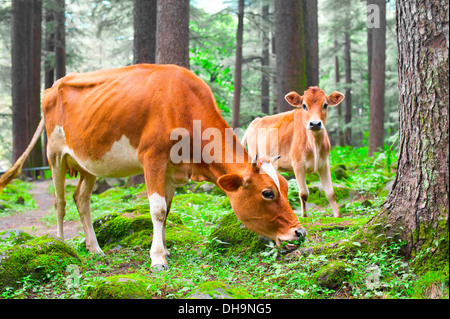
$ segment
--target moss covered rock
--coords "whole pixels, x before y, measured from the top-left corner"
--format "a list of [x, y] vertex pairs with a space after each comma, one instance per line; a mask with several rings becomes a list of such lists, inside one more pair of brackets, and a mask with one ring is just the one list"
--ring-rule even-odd
[[[93, 224], [98, 241], [103, 250], [107, 250], [116, 246], [134, 247], [138, 246], [144, 248], [150, 248], [153, 236], [153, 226], [148, 205], [139, 205], [132, 208], [124, 210], [120, 213], [112, 213], [95, 220]], [[170, 247], [176, 244], [194, 244], [201, 240], [200, 236], [189, 230], [178, 215], [174, 213], [169, 213], [166, 225], [166, 238], [167, 246]]]
[[244, 255], [251, 254], [264, 250], [266, 246], [271, 240], [255, 233], [246, 228], [241, 221], [239, 221], [234, 213], [229, 213], [222, 218], [217, 227], [213, 230], [208, 238], [207, 248], [213, 250], [219, 251], [224, 255], [235, 255], [240, 254]]
[[335, 290], [341, 287], [344, 283], [344, 282], [348, 281], [351, 276], [353, 271], [351, 267], [343, 261], [332, 261], [321, 268], [314, 274], [312, 278], [315, 283], [321, 287]]
[[201, 284], [196, 288], [192, 291], [187, 294], [184, 298], [189, 299], [251, 299], [255, 298], [244, 289], [230, 286], [223, 283], [219, 281], [209, 281]]
[[158, 295], [157, 291], [151, 289], [151, 281], [143, 276], [134, 273], [134, 274], [119, 275], [103, 278], [103, 280], [97, 281], [92, 285], [87, 288], [84, 295], [84, 299], [151, 299]]
[[20, 286], [19, 282], [21, 278], [28, 276], [39, 281], [45, 281], [53, 275], [59, 273], [64, 273], [67, 266], [72, 264], [76, 265], [80, 265], [81, 261], [76, 251], [61, 240], [48, 235], [45, 235], [31, 240], [23, 244], [13, 246], [0, 251], [0, 292], [6, 287], [11, 287], [16, 288]]

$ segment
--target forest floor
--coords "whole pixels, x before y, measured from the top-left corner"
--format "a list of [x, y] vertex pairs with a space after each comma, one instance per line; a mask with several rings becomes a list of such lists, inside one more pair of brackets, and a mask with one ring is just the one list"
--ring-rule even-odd
[[[50, 272], [43, 282], [33, 277], [33, 269], [29, 275], [15, 279], [18, 286], [6, 285], [2, 291], [2, 275], [0, 271], [0, 299], [50, 299], [99, 298], [98, 293], [117, 284], [140, 283], [144, 285], [138, 298], [181, 299], [205, 284], [215, 283], [246, 291], [255, 299], [293, 299], [412, 298], [448, 298], [448, 273], [434, 273], [423, 280], [416, 275], [399, 253], [402, 242], [384, 246], [378, 251], [367, 251], [363, 244], [352, 239], [352, 235], [378, 212], [388, 193], [388, 187], [394, 176], [389, 157], [367, 158], [365, 149], [335, 148], [332, 157], [333, 167], [332, 176], [342, 218], [332, 217], [332, 211], [320, 187], [317, 176], [308, 176], [307, 182], [310, 192], [307, 218], [299, 218], [308, 233], [306, 240], [298, 246], [307, 249], [345, 241], [356, 247], [356, 254], [337, 260], [332, 255], [287, 253], [266, 240], [255, 249], [252, 241], [249, 246], [239, 238], [232, 240], [227, 238], [228, 234], [246, 234], [247, 238], [255, 238], [240, 223], [225, 225], [234, 214], [228, 198], [212, 183], [192, 183], [178, 189], [175, 194], [168, 220], [167, 240], [171, 256], [168, 261], [169, 271], [157, 273], [153, 271], [149, 254], [152, 232], [145, 184], [130, 187], [115, 185], [105, 191], [92, 195], [91, 203], [92, 219], [99, 243], [106, 255], [92, 254], [86, 251], [80, 219], [72, 197], [78, 179], [67, 178], [66, 183], [66, 213], [64, 221], [64, 232], [66, 243], [79, 258], [79, 286], [75, 288], [67, 284], [67, 265], [61, 260], [62, 269]], [[4, 253], [16, 253], [47, 237], [40, 235], [57, 235], [55, 210], [53, 181], [49, 180], [26, 182], [16, 180], [6, 187], [0, 197], [0, 269]], [[288, 199], [295, 213], [299, 215], [298, 187], [294, 177], [286, 175], [289, 186]], [[6, 230], [21, 230], [33, 236], [18, 244], [1, 240]], [[344, 275], [336, 288], [320, 281], [321, 273], [331, 271]], [[114, 222], [140, 228], [119, 230]], [[137, 298], [130, 295], [107, 295], [107, 298]], [[111, 234], [122, 238], [104, 237], [109, 222]], [[339, 179], [337, 174], [341, 169], [347, 173]], [[53, 259], [41, 256], [38, 261]], [[222, 235], [215, 235], [217, 230], [222, 231]]]
[[[42, 220], [46, 215], [54, 214], [54, 196], [48, 192], [48, 187], [53, 184], [52, 180], [46, 179], [48, 180], [39, 180], [32, 182], [33, 187], [29, 192], [32, 196], [38, 208], [3, 217], [0, 217], [0, 232], [12, 229], [19, 229], [27, 232], [34, 236], [40, 236], [46, 234], [57, 235], [57, 226], [46, 223]], [[73, 221], [68, 221], [64, 223], [64, 234], [66, 239], [70, 239], [78, 235], [79, 229], [79, 222]]]

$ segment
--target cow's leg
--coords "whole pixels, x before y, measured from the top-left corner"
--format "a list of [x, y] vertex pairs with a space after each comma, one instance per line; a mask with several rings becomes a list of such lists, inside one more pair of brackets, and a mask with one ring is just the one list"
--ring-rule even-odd
[[65, 196], [65, 188], [66, 168], [65, 161], [61, 161], [61, 163], [51, 163], [52, 175], [54, 185], [55, 189], [55, 211], [57, 218], [57, 237], [58, 237], [64, 240], [63, 223], [65, 212], [66, 203]]
[[168, 268], [167, 262], [165, 257], [166, 253], [164, 242], [165, 225], [167, 213], [167, 203], [165, 194], [166, 190], [166, 182], [165, 178], [167, 161], [160, 159], [156, 159], [157, 155], [151, 154], [152, 155], [147, 154], [146, 158], [151, 158], [153, 161], [145, 161], [143, 166], [144, 168], [144, 173], [150, 207], [150, 212], [153, 225], [153, 238], [150, 252], [150, 256], [152, 261], [151, 266], [156, 270], [167, 270]]
[[80, 217], [85, 235], [85, 241], [87, 250], [91, 252], [98, 253], [103, 253], [100, 247], [99, 247], [92, 223], [91, 214], [90, 204], [91, 196], [94, 186], [95, 186], [96, 176], [93, 175], [86, 172], [80, 172], [80, 178], [74, 193], [73, 198], [76, 204]]
[[306, 172], [305, 168], [302, 164], [298, 164], [298, 165], [293, 166], [295, 175], [299, 189], [299, 195], [301, 204], [302, 216], [303, 217], [307, 217], [306, 208], [306, 202], [308, 198], [309, 194], [309, 192], [306, 183]]
[[171, 205], [175, 190], [175, 187], [171, 185], [166, 181], [165, 193], [165, 197], [167, 205], [166, 218], [164, 222], [163, 233], [163, 241], [165, 256], [170, 258], [170, 254], [167, 248], [166, 239], [166, 233], [165, 231], [168, 214], [169, 214]]
[[332, 185], [330, 169], [328, 159], [326, 163], [326, 164], [319, 168], [319, 170], [318, 170], [321, 182], [323, 188], [328, 201], [332, 208], [333, 213], [334, 217], [341, 217], [335, 198], [335, 194]]

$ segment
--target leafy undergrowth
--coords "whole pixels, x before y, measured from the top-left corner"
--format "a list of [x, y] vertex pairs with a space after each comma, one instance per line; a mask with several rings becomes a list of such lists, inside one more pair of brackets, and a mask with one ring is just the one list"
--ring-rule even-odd
[[31, 210], [36, 209], [36, 204], [31, 194], [27, 193], [33, 187], [31, 183], [28, 183], [17, 179], [12, 182], [5, 187], [0, 195], [0, 217], [5, 217], [17, 213]]
[[[362, 156], [360, 148], [356, 151], [346, 148], [337, 148], [332, 154], [330, 160], [333, 167], [345, 164], [346, 178], [337, 179], [333, 170], [333, 182], [348, 188], [352, 191], [337, 200], [344, 218], [334, 218], [327, 202], [322, 201], [319, 193], [317, 204], [308, 210], [308, 218], [299, 218], [308, 233], [305, 241], [301, 244], [303, 248], [322, 246], [338, 241], [350, 241], [357, 249], [355, 255], [336, 261], [325, 254], [304, 254], [282, 251], [270, 242], [260, 251], [249, 254], [224, 254], [220, 250], [208, 249], [208, 237], [223, 218], [232, 212], [228, 198], [219, 191], [200, 192], [193, 184], [176, 191], [170, 211], [181, 218], [184, 225], [198, 236], [198, 240], [188, 243], [178, 242], [170, 247], [169, 271], [153, 272], [148, 249], [140, 246], [119, 246], [106, 251], [105, 256], [88, 253], [85, 248], [82, 235], [67, 241], [70, 246], [76, 250], [82, 261], [79, 267], [70, 268], [66, 273], [54, 273], [44, 282], [38, 281], [29, 276], [22, 277], [19, 288], [9, 288], [0, 292], [2, 298], [47, 298], [54, 299], [85, 298], [87, 291], [92, 290], [110, 277], [117, 281], [120, 275], [126, 275], [124, 281], [142, 278], [152, 298], [183, 298], [201, 284], [214, 281], [243, 289], [255, 298], [414, 298], [429, 298], [431, 290], [441, 298], [448, 298], [448, 273], [427, 273], [425, 277], [417, 278], [409, 264], [398, 255], [403, 243], [392, 243], [375, 252], [366, 251], [360, 242], [351, 242], [351, 235], [377, 213], [387, 194], [386, 184], [394, 175], [391, 164], [387, 165], [386, 156], [377, 155], [376, 160]], [[93, 220], [114, 212], [126, 211], [148, 203], [144, 185], [130, 188], [117, 187], [92, 197]], [[341, 278], [337, 285], [323, 284], [323, 274], [338, 263]], [[78, 220], [77, 210], [70, 199], [74, 187], [67, 186], [68, 195], [66, 219]], [[289, 193], [290, 200], [294, 207], [298, 200], [293, 186]], [[308, 185], [317, 182], [310, 175]], [[46, 222], [54, 223], [53, 217]]]

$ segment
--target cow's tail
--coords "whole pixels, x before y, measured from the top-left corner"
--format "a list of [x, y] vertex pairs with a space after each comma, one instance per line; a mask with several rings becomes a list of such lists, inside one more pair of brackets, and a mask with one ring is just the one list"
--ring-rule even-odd
[[43, 116], [36, 130], [30, 143], [24, 152], [9, 170], [3, 174], [0, 178], [0, 193], [2, 193], [3, 189], [17, 176], [21, 173], [22, 168], [23, 164], [35, 145], [44, 129], [45, 125], [45, 121]]

